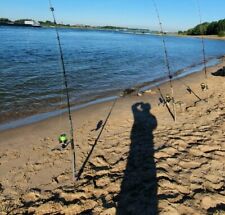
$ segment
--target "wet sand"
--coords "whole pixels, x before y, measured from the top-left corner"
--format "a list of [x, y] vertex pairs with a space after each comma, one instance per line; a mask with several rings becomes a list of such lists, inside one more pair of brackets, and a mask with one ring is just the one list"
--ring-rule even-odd
[[[71, 155], [69, 146], [65, 151], [52, 151], [58, 144], [58, 136], [65, 132], [69, 134], [69, 124], [66, 114], [19, 128], [4, 131], [0, 133], [0, 214], [16, 214], [20, 213], [41, 214], [154, 214], [206, 214], [220, 213], [224, 215], [225, 199], [224, 183], [225, 173], [225, 123], [225, 103], [225, 86], [224, 77], [212, 76], [211, 73], [225, 66], [225, 57], [221, 63], [208, 69], [208, 81], [209, 91], [203, 92], [200, 88], [200, 84], [205, 81], [204, 72], [195, 73], [173, 82], [176, 103], [177, 119], [176, 124], [164, 105], [159, 105], [159, 93], [157, 89], [139, 96], [135, 94], [119, 99], [99, 140], [95, 142], [100, 130], [93, 131], [100, 119], [104, 121], [111, 107], [112, 102], [98, 104], [73, 112], [73, 118], [75, 126], [75, 135], [77, 172], [81, 168], [90, 151], [94, 149], [81, 173], [79, 181], [73, 182], [71, 172]], [[169, 82], [159, 86], [164, 95], [170, 94]], [[202, 99], [208, 99], [208, 102], [198, 100], [194, 95], [187, 92], [185, 85], [189, 85], [194, 92]]]

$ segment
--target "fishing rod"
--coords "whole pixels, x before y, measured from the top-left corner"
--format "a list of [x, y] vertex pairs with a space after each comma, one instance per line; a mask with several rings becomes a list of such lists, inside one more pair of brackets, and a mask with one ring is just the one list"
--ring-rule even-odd
[[[96, 128], [98, 129], [102, 128], [101, 129], [96, 139], [95, 140], [93, 145], [85, 160], [80, 169], [78, 172], [77, 176], [77, 180], [79, 180], [81, 177], [82, 173], [83, 173], [87, 163], [89, 160], [99, 140], [100, 139], [103, 132], [106, 126], [113, 111], [120, 97], [125, 97], [125, 96], [130, 94], [131, 93], [127, 92], [126, 93], [127, 89], [120, 91], [120, 96], [117, 96], [110, 107], [109, 112], [107, 115], [105, 121], [104, 119], [104, 124], [102, 120], [99, 121]], [[166, 104], [169, 110], [168, 104]], [[169, 112], [173, 115], [171, 111]], [[96, 130], [95, 128], [94, 130]]]
[[[201, 32], [202, 30], [201, 31], [202, 25], [202, 16], [200, 4], [199, 0], [195, 0], [197, 1], [198, 13], [199, 15], [200, 27], [201, 41], [203, 58], [204, 70], [205, 79], [205, 83], [201, 83], [201, 87], [202, 91], [207, 91], [209, 89], [208, 86], [208, 77], [207, 72], [206, 57], [205, 44], [203, 36], [203, 32]], [[208, 92], [207, 94], [207, 99], [208, 97]]]
[[198, 99], [195, 103], [196, 103], [200, 101], [205, 101], [205, 99], [202, 99], [192, 88], [183, 81], [181, 80], [183, 79], [178, 80], [186, 87], [186, 91], [190, 94], [192, 95]]
[[[63, 148], [67, 147], [71, 142], [72, 159], [72, 163], [73, 177], [74, 181], [75, 179], [79, 180], [88, 161], [91, 155], [101, 136], [106, 126], [119, 98], [119, 96], [115, 99], [104, 122], [103, 125], [100, 125], [101, 130], [100, 131], [90, 152], [89, 153], [77, 175], [76, 174], [76, 155], [75, 151], [74, 134], [73, 136], [74, 131], [72, 118], [71, 113], [70, 97], [69, 94], [67, 76], [65, 66], [64, 57], [60, 38], [54, 11], [55, 11], [53, 6], [51, 0], [49, 0], [50, 10], [51, 10], [55, 27], [57, 38], [60, 54], [61, 61], [63, 73], [64, 80], [64, 84], [66, 89], [67, 101], [68, 112], [70, 124], [70, 131], [71, 139], [68, 143], [68, 140], [65, 134], [60, 135], [59, 140], [59, 141], [62, 145], [62, 149]], [[124, 90], [123, 92], [123, 97], [124, 95]]]
[[199, 97], [195, 92], [196, 91], [192, 91], [194, 90], [188, 85], [182, 81], [181, 81], [185, 86], [188, 93], [193, 95], [200, 101], [204, 100], [201, 98], [200, 99], [200, 95]]
[[108, 114], [107, 115], [107, 116], [102, 126], [101, 125], [101, 129], [92, 147], [80, 169], [78, 172], [77, 176], [77, 180], [79, 180], [85, 168], [87, 163], [90, 158], [92, 153], [93, 153], [94, 149], [96, 146], [103, 132], [108, 121], [119, 98], [118, 96], [113, 102]]
[[[169, 62], [168, 53], [164, 36], [164, 33], [162, 23], [160, 17], [158, 8], [156, 3], [155, 0], [152, 0], [154, 5], [154, 6], [157, 16], [159, 23], [162, 39], [164, 51], [166, 66], [168, 71], [170, 83], [171, 92], [172, 98], [168, 96], [166, 96], [167, 99], [162, 98], [162, 100], [164, 104], [169, 102], [172, 101], [173, 103], [174, 121], [176, 121], [176, 109], [175, 105], [176, 103], [173, 97], [173, 89], [172, 80], [173, 78], [171, 74], [171, 70]], [[191, 87], [181, 80], [178, 80], [182, 82], [182, 83], [186, 88], [187, 92], [196, 97], [198, 100], [199, 101], [203, 100]], [[161, 97], [162, 97], [162, 93], [161, 90], [157, 89], [159, 90]], [[204, 90], [204, 87], [202, 83], [201, 88], [202, 86], [202, 90]], [[170, 114], [172, 113], [169, 110]], [[168, 107], [167, 108], [168, 110]]]
[[[172, 79], [173, 78], [172, 75], [169, 61], [168, 56], [168, 52], [166, 46], [166, 42], [164, 37], [164, 33], [162, 23], [160, 17], [159, 11], [156, 3], [155, 0], [152, 0], [157, 16], [159, 24], [160, 29], [160, 33], [162, 40], [164, 50], [165, 62], [165, 66], [166, 64], [169, 80], [171, 92], [171, 99], [173, 106], [173, 113], [174, 117], [173, 118], [176, 123], [176, 109], [174, 96], [174, 92], [173, 88]], [[162, 93], [160, 89], [160, 94], [162, 95]], [[164, 100], [163, 97], [162, 99]], [[161, 88], [157, 88], [159, 89]]]
[[[107, 115], [105, 120], [104, 121], [100, 120], [97, 124], [96, 129], [91, 130], [94, 131], [96, 131], [100, 129], [101, 127], [101, 129], [96, 139], [95, 140], [93, 145], [85, 160], [82, 165], [79, 171], [78, 170], [77, 179], [78, 181], [81, 177], [82, 173], [83, 173], [87, 163], [89, 160], [99, 140], [100, 139], [103, 132], [106, 126], [113, 111], [116, 106], [116, 105], [119, 100], [119, 98], [124, 97], [127, 95], [128, 95], [134, 91], [129, 92], [129, 89], [125, 89], [125, 90], [120, 91], [120, 95], [115, 98], [115, 99], [110, 107], [109, 112]], [[168, 108], [169, 110], [168, 104], [166, 104]], [[173, 115], [171, 111], [169, 112]]]
[[116, 97], [111, 106], [110, 105], [109, 113], [108, 113], [104, 122], [101, 119], [98, 123], [96, 127], [96, 129], [91, 130], [97, 130], [101, 128], [101, 129], [96, 139], [95, 140], [93, 145], [85, 160], [82, 165], [79, 171], [78, 170], [77, 179], [78, 181], [81, 177], [82, 173], [83, 173], [87, 163], [89, 160], [99, 140], [100, 139], [103, 132], [106, 126], [113, 111], [116, 106], [117, 103], [119, 99], [120, 98], [130, 94], [131, 93], [127, 92], [127, 89], [120, 91], [120, 95]]
[[55, 10], [52, 4], [51, 0], [49, 0], [50, 11], [51, 11], [55, 27], [56, 34], [57, 38], [60, 56], [62, 68], [62, 71], [64, 79], [64, 83], [66, 92], [67, 104], [68, 113], [68, 117], [70, 124], [70, 140], [68, 143], [67, 139], [66, 134], [64, 134], [60, 135], [59, 139], [60, 143], [63, 143], [65, 147], [66, 146], [70, 143], [71, 145], [72, 163], [72, 177], [74, 181], [76, 177], [76, 155], [74, 137], [74, 129], [71, 111], [70, 97], [69, 93], [68, 84], [68, 80], [65, 65], [64, 56], [59, 33], [57, 26], [57, 24], [55, 14]]

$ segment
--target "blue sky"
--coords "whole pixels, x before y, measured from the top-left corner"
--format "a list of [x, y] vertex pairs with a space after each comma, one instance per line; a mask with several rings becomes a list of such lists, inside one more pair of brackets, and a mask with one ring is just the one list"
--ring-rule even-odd
[[[123, 26], [134, 27], [149, 28], [153, 30], [158, 30], [158, 23], [152, 0], [51, 0], [56, 10], [56, 15], [58, 22], [73, 24], [107, 25]], [[157, 3], [165, 31], [183, 30], [191, 27], [199, 23], [199, 18], [197, 4], [197, 0], [155, 0]], [[52, 20], [51, 15], [49, 11], [48, 0], [0, 0], [0, 17], [6, 17], [11, 19], [30, 18], [37, 20]], [[224, 10], [225, 6], [225, 0], [199, 0], [201, 7], [203, 21], [211, 21], [225, 18]]]

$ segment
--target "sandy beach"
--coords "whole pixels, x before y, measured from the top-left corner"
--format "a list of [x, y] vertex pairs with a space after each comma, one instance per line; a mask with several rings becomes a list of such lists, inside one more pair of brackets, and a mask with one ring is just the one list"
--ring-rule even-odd
[[[204, 35], [203, 38], [206, 39], [220, 40], [225, 40], [225, 39], [224, 35], [223, 37], [220, 37], [216, 35]], [[203, 36], [192, 36], [195, 37], [200, 38]]]
[[[111, 107], [113, 101], [93, 105], [74, 112], [75, 135], [77, 172], [81, 169], [90, 151], [94, 149], [76, 182], [72, 181], [70, 146], [62, 151], [52, 151], [58, 144], [58, 136], [65, 132], [69, 134], [69, 123], [66, 114], [22, 127], [0, 132], [0, 214], [103, 214], [107, 215], [120, 214], [164, 214], [168, 215], [185, 214], [225, 214], [225, 145], [225, 111], [225, 86], [224, 77], [210, 75], [225, 65], [225, 56], [221, 63], [207, 69], [208, 76], [207, 83], [209, 88], [206, 92], [201, 90], [200, 84], [206, 81], [203, 71], [189, 75], [179, 80], [173, 81], [174, 95], [176, 103], [177, 119], [175, 123], [166, 108], [159, 104], [159, 91], [155, 88], [139, 97], [135, 93], [119, 99], [100, 138], [95, 145], [95, 140], [101, 130], [95, 131], [96, 126], [100, 119], [104, 121]], [[164, 95], [170, 94], [169, 82], [159, 86]], [[203, 100], [199, 101], [194, 95], [187, 92], [186, 85], [190, 86], [193, 91], [202, 99], [208, 99], [208, 103]]]
[[186, 37], [201, 38], [215, 40], [225, 40], [225, 37], [221, 37], [217, 35], [202, 35], [204, 36], [196, 35], [198, 36], [190, 35], [177, 35], [181, 37]]

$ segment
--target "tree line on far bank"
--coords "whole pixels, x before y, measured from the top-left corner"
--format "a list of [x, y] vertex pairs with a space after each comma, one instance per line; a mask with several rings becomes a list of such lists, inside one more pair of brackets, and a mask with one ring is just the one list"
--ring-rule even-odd
[[205, 22], [196, 26], [195, 27], [190, 29], [186, 31], [179, 31], [178, 34], [191, 35], [212, 35], [225, 36], [225, 19], [222, 19], [222, 20], [210, 22]]

